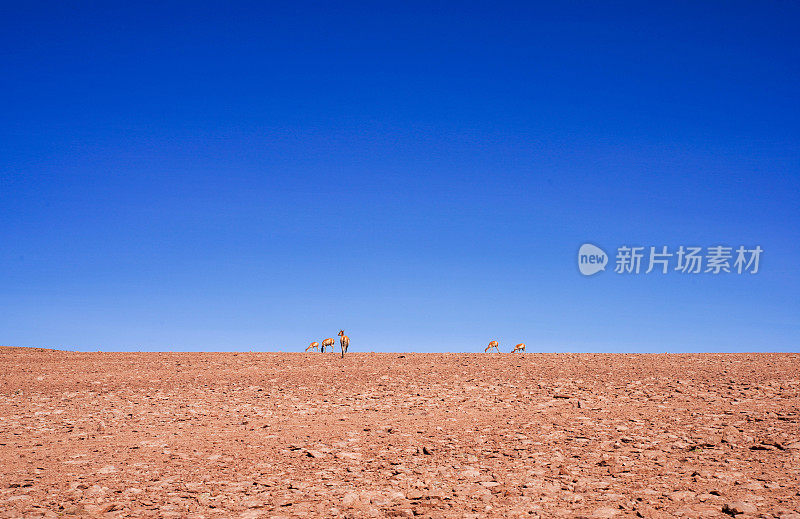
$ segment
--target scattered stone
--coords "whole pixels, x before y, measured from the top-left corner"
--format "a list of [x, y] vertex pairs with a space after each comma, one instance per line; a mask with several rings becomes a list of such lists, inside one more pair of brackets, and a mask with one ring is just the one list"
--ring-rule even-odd
[[355, 505], [360, 503], [360, 497], [357, 493], [349, 492], [344, 495], [342, 502], [343, 506], [348, 507], [352, 507]]
[[787, 450], [787, 447], [785, 446], [780, 442], [770, 439], [766, 439], [768, 440], [762, 440], [762, 445], [773, 447], [779, 450]]
[[420, 490], [416, 489], [414, 489], [407, 491], [406, 494], [407, 499], [412, 500], [417, 500], [421, 499], [425, 495]]
[[353, 460], [360, 460], [364, 456], [360, 453], [352, 452], [340, 452], [336, 454], [336, 457], [340, 459]]
[[690, 491], [676, 491], [669, 494], [669, 499], [673, 501], [679, 502], [691, 500], [695, 498], [696, 494]]
[[[0, 347], [0, 451], [11, 453], [0, 476], [0, 518], [45, 516], [204, 518], [341, 517], [500, 517], [620, 519], [636, 515], [649, 519], [732, 517], [736, 519], [798, 519], [796, 474], [798, 443], [796, 399], [800, 388], [799, 354], [698, 354], [676, 355], [532, 354], [525, 357], [409, 353], [401, 364], [393, 354], [352, 353], [349, 357], [276, 353], [145, 353], [93, 354], [39, 351], [35, 354]], [[724, 515], [721, 507], [733, 501], [744, 502]], [[39, 372], [48, 376], [31, 386]]]
[[597, 519], [606, 519], [610, 518], [615, 517], [620, 514], [620, 510], [615, 508], [607, 507], [602, 507], [595, 509], [592, 513], [591, 517]]
[[735, 501], [733, 502], [725, 503], [722, 508], [722, 512], [727, 514], [733, 516], [741, 514], [754, 514], [757, 512], [757, 508], [752, 504], [741, 501]]
[[472, 479], [480, 477], [480, 471], [474, 468], [470, 467], [463, 469], [459, 474], [459, 476], [463, 478]]

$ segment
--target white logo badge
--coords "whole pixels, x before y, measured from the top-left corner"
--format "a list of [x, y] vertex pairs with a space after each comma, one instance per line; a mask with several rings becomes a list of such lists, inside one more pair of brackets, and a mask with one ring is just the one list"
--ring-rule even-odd
[[580, 248], [578, 254], [578, 267], [581, 273], [586, 276], [592, 275], [600, 271], [605, 270], [605, 267], [608, 262], [608, 255], [600, 248], [591, 244], [583, 244]]

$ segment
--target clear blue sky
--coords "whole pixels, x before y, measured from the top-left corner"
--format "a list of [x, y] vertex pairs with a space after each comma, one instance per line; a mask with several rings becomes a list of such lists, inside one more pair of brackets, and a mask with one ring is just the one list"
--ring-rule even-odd
[[[800, 6], [794, 2], [738, 3], [401, 2], [396, 4], [297, 1], [237, 3], [4, 3], [0, 12], [0, 344], [91, 350], [299, 350], [344, 328], [355, 351], [481, 351], [490, 339], [500, 339], [502, 350], [524, 340], [530, 351], [799, 351], [800, 328]], [[577, 249], [588, 241], [613, 254], [619, 245], [762, 246], [758, 275], [619, 275], [610, 270], [585, 278], [577, 270]]]

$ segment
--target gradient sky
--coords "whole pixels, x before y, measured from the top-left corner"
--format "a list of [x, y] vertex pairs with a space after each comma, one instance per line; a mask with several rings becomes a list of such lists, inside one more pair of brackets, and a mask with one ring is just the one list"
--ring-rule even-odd
[[[740, 3], [434, 2], [294, 2], [4, 3], [0, 15], [0, 344], [86, 350], [299, 350], [344, 328], [355, 351], [480, 351], [493, 338], [506, 350], [521, 341], [532, 351], [799, 351], [800, 317], [800, 5], [794, 2]], [[763, 247], [759, 274], [621, 275], [608, 271], [584, 278], [577, 270], [577, 249], [588, 241], [614, 254], [618, 245]]]

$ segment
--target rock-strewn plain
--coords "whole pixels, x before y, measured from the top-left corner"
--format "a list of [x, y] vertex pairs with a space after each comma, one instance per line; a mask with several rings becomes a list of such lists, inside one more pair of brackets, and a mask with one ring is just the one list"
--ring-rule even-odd
[[0, 517], [415, 517], [716, 517], [800, 519], [800, 354], [491, 354], [351, 353], [343, 359], [336, 353], [82, 353], [0, 347]]

